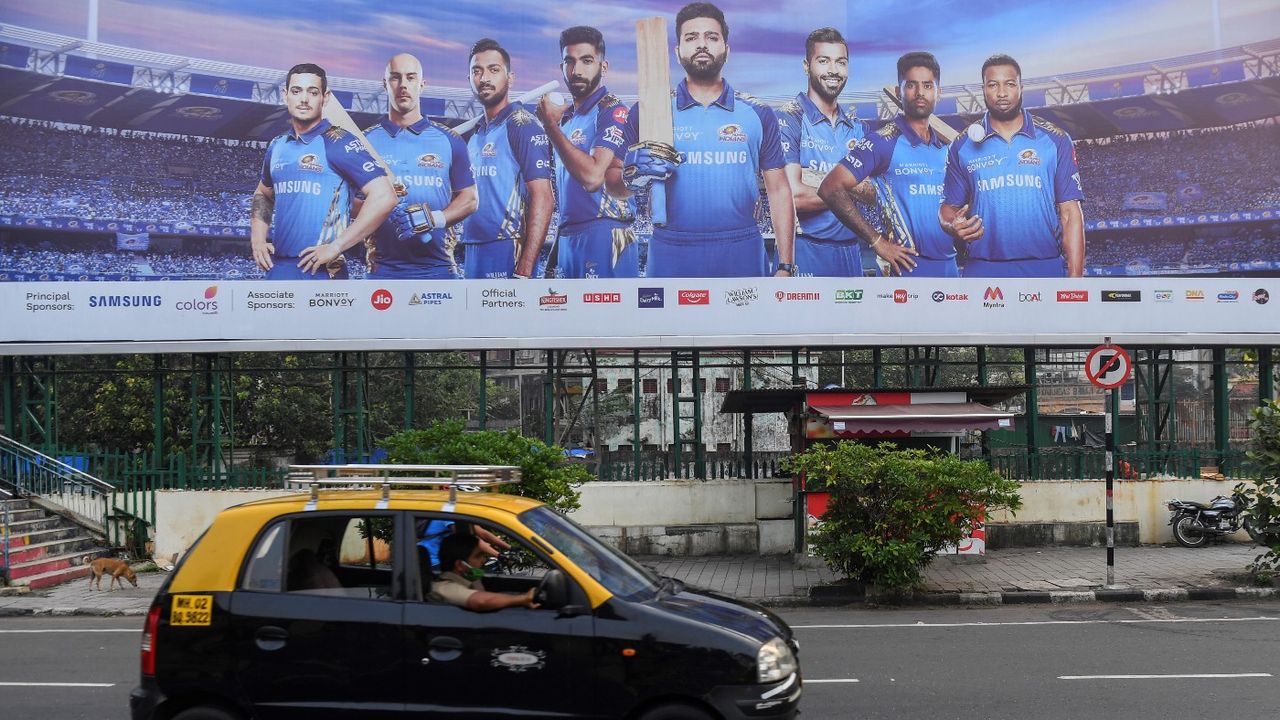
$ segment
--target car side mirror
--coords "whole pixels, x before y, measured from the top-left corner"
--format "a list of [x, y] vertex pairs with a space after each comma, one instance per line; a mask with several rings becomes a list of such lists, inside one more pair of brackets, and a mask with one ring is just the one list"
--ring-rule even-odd
[[562, 608], [570, 602], [568, 581], [562, 570], [552, 569], [547, 572], [540, 583], [537, 595], [537, 600], [542, 607], [554, 609]]

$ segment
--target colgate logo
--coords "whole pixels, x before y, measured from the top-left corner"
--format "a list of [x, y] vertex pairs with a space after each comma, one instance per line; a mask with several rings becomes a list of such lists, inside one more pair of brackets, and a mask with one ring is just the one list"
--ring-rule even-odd
[[895, 303], [902, 304], [908, 302], [908, 292], [904, 289], [895, 289], [893, 293], [893, 299]]
[[1079, 290], [1059, 290], [1056, 294], [1056, 302], [1087, 302], [1089, 298], [1089, 291]]
[[371, 303], [376, 310], [385, 310], [390, 308], [393, 303], [393, 296], [387, 289], [378, 289], [371, 295]]
[[680, 290], [678, 294], [678, 303], [681, 305], [709, 305], [709, 290]]

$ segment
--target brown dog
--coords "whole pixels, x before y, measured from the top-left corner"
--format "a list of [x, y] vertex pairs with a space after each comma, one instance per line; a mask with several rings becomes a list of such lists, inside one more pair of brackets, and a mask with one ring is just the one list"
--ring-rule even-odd
[[[112, 589], [114, 584], [119, 584], [122, 589], [124, 585], [120, 579], [122, 576], [130, 581], [134, 587], [138, 586], [136, 575], [127, 562], [122, 560], [105, 557], [101, 557], [88, 562], [91, 571], [90, 580], [90, 590], [94, 589], [95, 584], [100, 592], [101, 577], [105, 574], [110, 576], [108, 591]], [[85, 556], [85, 562], [89, 561], [90, 556]]]

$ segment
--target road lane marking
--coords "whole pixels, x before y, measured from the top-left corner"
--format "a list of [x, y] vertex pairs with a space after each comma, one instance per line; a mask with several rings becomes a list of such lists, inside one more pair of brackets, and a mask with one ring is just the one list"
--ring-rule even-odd
[[97, 629], [54, 629], [0, 629], [0, 634], [31, 634], [54, 633], [128, 633], [141, 634], [142, 628], [119, 628]]
[[1111, 679], [1181, 679], [1222, 678], [1269, 678], [1273, 676], [1269, 673], [1203, 673], [1201, 674], [1131, 674], [1109, 675], [1075, 675], [1057, 676], [1061, 680], [1088, 680]]
[[807, 679], [804, 681], [805, 685], [814, 684], [854, 683], [861, 682], [856, 678], [846, 678], [844, 679]]
[[1169, 618], [1098, 620], [1059, 620], [1037, 621], [983, 622], [931, 623], [918, 622], [914, 623], [872, 624], [833, 624], [791, 625], [792, 630], [805, 629], [858, 629], [881, 628], [928, 628], [973, 627], [1026, 626], [1055, 625], [1111, 624], [1152, 624], [1187, 623], [1253, 622], [1280, 621], [1280, 617], [1270, 617], [1262, 616], [1239, 618]]
[[69, 688], [103, 688], [114, 687], [116, 683], [71, 683], [49, 682], [0, 682], [0, 686], [7, 687], [46, 687]]

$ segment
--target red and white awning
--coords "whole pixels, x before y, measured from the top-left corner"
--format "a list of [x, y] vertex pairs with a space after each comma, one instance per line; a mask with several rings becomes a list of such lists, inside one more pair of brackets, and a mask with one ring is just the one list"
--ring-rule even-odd
[[842, 433], [961, 432], [965, 431], [1007, 428], [1012, 427], [1013, 413], [1000, 411], [976, 402], [936, 403], [861, 405], [809, 405], [810, 412], [830, 420], [833, 432]]

